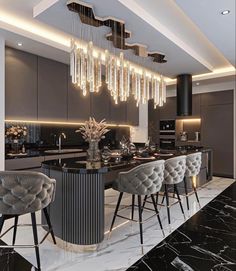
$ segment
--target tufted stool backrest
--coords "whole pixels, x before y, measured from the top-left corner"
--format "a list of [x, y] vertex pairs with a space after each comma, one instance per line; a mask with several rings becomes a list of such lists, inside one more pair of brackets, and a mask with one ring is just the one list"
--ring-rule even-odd
[[186, 156], [182, 155], [184, 156], [179, 156], [172, 158], [169, 159], [165, 161], [164, 182], [166, 184], [176, 184], [183, 181], [185, 175], [186, 167]]
[[49, 205], [54, 199], [56, 181], [52, 179], [41, 173], [36, 172], [22, 171], [2, 171], [0, 174], [0, 213], [6, 215], [19, 215], [34, 212], [42, 209]]
[[137, 195], [150, 195], [160, 191], [164, 177], [164, 160], [159, 160], [157, 161], [149, 162], [138, 166], [126, 172], [120, 172], [119, 177], [114, 184], [113, 188], [119, 191]]
[[194, 153], [187, 155], [186, 162], [186, 167], [187, 165], [185, 176], [188, 177], [197, 176], [199, 174], [201, 166], [202, 159], [202, 155], [201, 152], [196, 152], [198, 153]]

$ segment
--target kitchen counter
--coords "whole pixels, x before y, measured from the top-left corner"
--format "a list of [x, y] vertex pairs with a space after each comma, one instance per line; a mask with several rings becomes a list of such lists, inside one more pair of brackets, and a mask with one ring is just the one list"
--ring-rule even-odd
[[50, 169], [73, 173], [105, 173], [110, 171], [119, 170], [125, 169], [126, 170], [139, 165], [142, 163], [149, 162], [155, 160], [166, 159], [174, 157], [181, 155], [187, 155], [199, 151], [206, 153], [211, 150], [207, 148], [202, 148], [195, 150], [177, 150], [163, 151], [158, 153], [154, 153], [155, 159], [151, 160], [147, 159], [132, 159], [126, 160], [122, 159], [117, 163], [113, 157], [106, 165], [102, 162], [98, 162], [92, 163], [86, 161], [84, 157], [52, 160], [46, 161], [42, 163], [42, 167], [46, 169]]
[[[75, 153], [83, 152], [86, 151], [82, 148], [77, 148], [80, 150], [75, 150], [75, 148], [72, 148], [70, 152], [68, 148], [68, 151], [64, 152], [50, 152], [50, 149], [44, 150], [28, 150], [24, 153], [15, 154], [11, 153], [6, 153], [5, 158], [5, 160], [12, 159], [17, 159], [24, 158], [35, 157], [59, 155]], [[55, 150], [57, 149], [53, 149], [53, 151]]]

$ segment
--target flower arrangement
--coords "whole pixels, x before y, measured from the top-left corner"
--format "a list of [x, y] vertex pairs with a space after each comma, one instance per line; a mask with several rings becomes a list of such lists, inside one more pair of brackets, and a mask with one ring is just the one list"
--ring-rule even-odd
[[78, 130], [76, 130], [76, 132], [80, 132], [85, 141], [90, 142], [93, 140], [95, 141], [99, 141], [106, 137], [104, 136], [109, 130], [108, 128], [107, 130], [107, 125], [104, 118], [102, 121], [98, 122], [95, 119], [95, 118], [90, 117], [88, 121], [86, 121], [84, 125]]
[[11, 140], [16, 140], [24, 138], [27, 134], [27, 127], [25, 126], [18, 126], [20, 125], [14, 126], [13, 125], [9, 127], [6, 130], [6, 137]]

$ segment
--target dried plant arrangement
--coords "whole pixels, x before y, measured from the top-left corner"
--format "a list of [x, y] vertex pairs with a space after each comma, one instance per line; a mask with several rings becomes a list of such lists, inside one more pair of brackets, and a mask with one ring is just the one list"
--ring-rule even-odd
[[99, 141], [106, 137], [104, 136], [109, 130], [108, 128], [107, 130], [107, 125], [104, 118], [102, 121], [98, 122], [95, 119], [95, 118], [90, 117], [88, 121], [85, 121], [85, 123], [82, 127], [77, 130], [76, 131], [76, 132], [80, 132], [85, 141], [89, 142], [93, 140]]

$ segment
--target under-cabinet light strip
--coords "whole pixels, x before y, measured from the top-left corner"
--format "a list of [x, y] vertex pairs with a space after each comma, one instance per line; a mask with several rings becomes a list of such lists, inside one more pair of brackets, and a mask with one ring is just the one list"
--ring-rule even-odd
[[200, 122], [201, 120], [201, 118], [194, 118], [192, 119], [180, 119], [181, 121], [186, 122]]
[[[84, 123], [82, 122], [64, 122], [48, 121], [43, 121], [27, 120], [15, 120], [7, 119], [6, 118], [5, 123], [13, 123], [11, 122], [18, 123], [24, 123], [39, 124], [43, 124], [60, 125], [74, 125], [72, 126], [84, 125]], [[107, 126], [114, 127], [126, 127], [130, 128], [132, 127], [131, 125], [121, 124], [111, 124], [107, 123]]]

